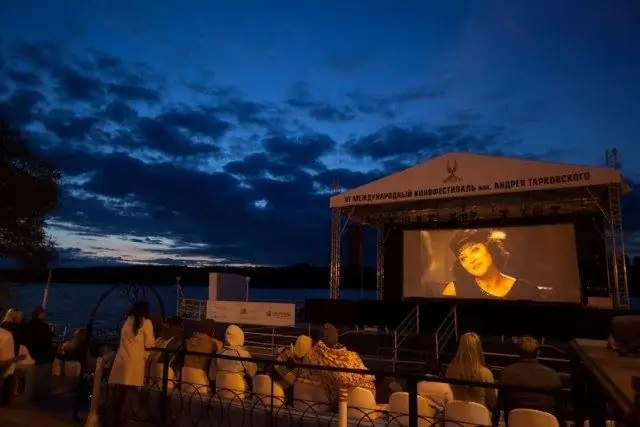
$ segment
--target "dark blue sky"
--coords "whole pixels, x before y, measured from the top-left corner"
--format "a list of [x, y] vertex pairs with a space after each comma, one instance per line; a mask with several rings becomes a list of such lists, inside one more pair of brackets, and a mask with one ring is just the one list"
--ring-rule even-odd
[[[632, 0], [531, 1], [503, 0], [433, 2], [425, 1], [217, 1], [181, 2], [169, 0], [55, 1], [23, 0], [0, 3], [0, 116], [29, 133], [32, 144], [57, 162], [65, 174], [64, 197], [50, 224], [66, 264], [117, 262], [239, 262], [262, 263], [329, 262], [329, 194], [334, 181], [348, 189], [439, 154], [454, 151], [503, 154], [574, 163], [603, 164], [605, 148], [619, 147], [626, 176], [640, 182], [640, 119], [640, 3]], [[630, 209], [640, 208], [634, 193]], [[634, 234], [635, 224], [629, 221], [629, 234]]]

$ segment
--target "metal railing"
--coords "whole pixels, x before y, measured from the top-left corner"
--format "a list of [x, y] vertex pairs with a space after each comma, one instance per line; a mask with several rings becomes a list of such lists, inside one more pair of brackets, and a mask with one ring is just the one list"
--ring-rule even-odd
[[206, 318], [207, 310], [207, 300], [201, 300], [193, 298], [179, 298], [177, 306], [177, 315], [183, 319], [188, 320], [201, 320]]
[[457, 343], [458, 337], [458, 327], [457, 306], [454, 306], [444, 319], [434, 334], [436, 359], [439, 363], [443, 350], [453, 337]]
[[[384, 427], [403, 425], [409, 427], [447, 425], [452, 426], [468, 426], [467, 421], [448, 417], [452, 402], [445, 397], [442, 402], [431, 400], [428, 414], [419, 409], [418, 384], [422, 382], [436, 382], [459, 386], [482, 387], [486, 389], [497, 389], [498, 393], [513, 391], [523, 391], [555, 395], [559, 400], [569, 402], [567, 390], [553, 390], [460, 380], [432, 376], [403, 374], [388, 372], [294, 363], [290, 360], [281, 362], [260, 358], [249, 358], [153, 348], [147, 350], [168, 355], [162, 358], [162, 362], [150, 367], [143, 387], [131, 389], [126, 399], [119, 395], [124, 389], [111, 390], [104, 364], [100, 358], [93, 380], [90, 407], [79, 408], [84, 414], [88, 410], [87, 422], [96, 425], [103, 421], [114, 421], [118, 425], [130, 421], [165, 427], [192, 426], [280, 425], [298, 425], [302, 427], [329, 426], [345, 427], [362, 423]], [[216, 377], [215, 383], [192, 383], [181, 377], [182, 365], [169, 362], [184, 360], [185, 355], [206, 357], [216, 364], [216, 359], [255, 363], [259, 368], [258, 374], [251, 379], [252, 385], [242, 382], [226, 385], [223, 377]], [[314, 401], [310, 397], [302, 398], [294, 389], [293, 398], [286, 396], [279, 382], [272, 380], [274, 367], [284, 368], [294, 373], [298, 381], [308, 384], [316, 383], [319, 394]], [[376, 390], [380, 387], [386, 388], [391, 381], [402, 383], [406, 394], [398, 395], [401, 404], [397, 406], [392, 398], [387, 405], [376, 402]], [[376, 404], [360, 407], [350, 401], [350, 388], [356, 384], [369, 393]], [[323, 377], [339, 387], [330, 389], [328, 395], [323, 393]], [[493, 419], [500, 418], [499, 406], [493, 414]], [[565, 420], [565, 410], [556, 417]], [[487, 420], [492, 417], [490, 412], [486, 411]]]
[[258, 327], [254, 329], [246, 328], [244, 330], [245, 341], [243, 346], [255, 349], [260, 349], [269, 355], [275, 356], [280, 348], [288, 346], [296, 342], [297, 338], [301, 335], [301, 332], [305, 327], [307, 336], [311, 336], [311, 324], [288, 328], [284, 327], [279, 328], [271, 327]]
[[62, 344], [66, 339], [69, 333], [69, 330], [72, 326], [68, 324], [61, 324], [49, 323], [49, 326], [51, 329], [54, 344], [58, 345], [62, 345]]
[[410, 311], [403, 321], [401, 321], [394, 331], [394, 361], [397, 361], [399, 349], [408, 337], [413, 334], [419, 334], [420, 330], [420, 305], [416, 304], [415, 308]]

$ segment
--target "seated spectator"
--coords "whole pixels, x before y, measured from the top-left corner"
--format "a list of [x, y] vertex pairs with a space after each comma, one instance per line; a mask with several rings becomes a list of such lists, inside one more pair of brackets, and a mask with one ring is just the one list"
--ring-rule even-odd
[[154, 328], [154, 332], [157, 336], [161, 336], [163, 332], [163, 329], [165, 325], [165, 320], [163, 316], [159, 314], [151, 314], [151, 318], [150, 319]]
[[[304, 359], [304, 363], [333, 367], [355, 369], [367, 369], [359, 355], [347, 349], [339, 343], [339, 335], [337, 330], [333, 325], [325, 324], [323, 328], [323, 337], [313, 346]], [[311, 370], [301, 369], [299, 376], [319, 382], [323, 385], [332, 410], [337, 411], [340, 387], [347, 388], [360, 387], [369, 390], [375, 398], [376, 392], [373, 375], [368, 375], [339, 372], [332, 372], [321, 370]]]
[[[218, 372], [223, 372], [238, 373], [242, 375], [247, 385], [247, 389], [251, 389], [252, 383], [252, 378], [257, 374], [257, 366], [255, 362], [216, 358], [210, 367], [209, 374], [209, 379], [214, 382]], [[218, 351], [218, 355], [233, 356], [250, 359], [251, 355], [244, 347], [244, 334], [241, 328], [235, 325], [229, 325], [225, 333], [225, 343], [223, 348]]]
[[177, 316], [175, 316], [168, 319], [163, 326], [160, 333], [156, 335], [160, 337], [167, 340], [176, 340], [182, 342], [185, 337], [185, 333], [183, 325], [183, 319]]
[[163, 325], [160, 330], [156, 335], [155, 347], [170, 350], [159, 355], [154, 355], [153, 362], [158, 363], [164, 363], [165, 357], [169, 358], [169, 363], [175, 372], [183, 362], [180, 358], [177, 351], [184, 345], [185, 333], [183, 326], [183, 321], [179, 316], [175, 316], [168, 319]]
[[[312, 347], [312, 339], [306, 335], [302, 335], [297, 338], [295, 345], [283, 348], [278, 353], [276, 360], [278, 362], [284, 362], [291, 361], [297, 363], [303, 363], [303, 360]], [[299, 374], [299, 369], [297, 368], [290, 369], [289, 365], [276, 365], [270, 374], [272, 379], [280, 384], [286, 392], [290, 390], [297, 379]]]
[[393, 381], [388, 385], [388, 389], [386, 398], [386, 402], [383, 403], [388, 403], [389, 401], [390, 396], [395, 393], [402, 392], [403, 392], [403, 388], [401, 384], [395, 381]]
[[[212, 356], [222, 350], [223, 346], [222, 342], [213, 337], [216, 325], [214, 319], [205, 319], [199, 321], [196, 325], [196, 329], [192, 336], [185, 341], [185, 347], [186, 351], [210, 354]], [[208, 373], [212, 357], [208, 357], [199, 355], [185, 355], [184, 367], [186, 367], [203, 370]]]
[[[520, 359], [516, 362], [504, 368], [501, 374], [501, 382], [506, 385], [560, 390], [562, 386], [560, 378], [556, 371], [538, 362], [539, 350], [539, 342], [533, 337], [526, 336], [518, 339], [518, 348]], [[532, 409], [550, 413], [557, 416], [557, 409], [559, 401], [554, 395], [546, 394], [540, 394], [528, 391], [510, 390], [501, 391], [498, 404], [504, 412], [504, 420], [507, 421], [510, 411], [514, 409]]]
[[[471, 381], [490, 383], [494, 383], [494, 378], [492, 373], [485, 365], [481, 341], [479, 336], [474, 333], [467, 333], [462, 336], [456, 353], [452, 361], [448, 366], [444, 377], [453, 379]], [[455, 400], [459, 400], [473, 402], [481, 404], [492, 410], [496, 405], [497, 389], [489, 388], [451, 385], [453, 395]]]
[[84, 357], [85, 346], [87, 339], [87, 331], [84, 329], [76, 329], [71, 339], [63, 343], [57, 358], [67, 361], [79, 361], [81, 362]]

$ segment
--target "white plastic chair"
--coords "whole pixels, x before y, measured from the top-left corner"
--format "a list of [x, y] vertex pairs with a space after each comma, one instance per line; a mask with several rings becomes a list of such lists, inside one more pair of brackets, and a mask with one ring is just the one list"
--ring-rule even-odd
[[[606, 423], [606, 427], [615, 427], [616, 425], [615, 421], [613, 420], [607, 420]], [[590, 423], [589, 420], [585, 420], [583, 424], [583, 427], [590, 427]]]
[[426, 398], [440, 409], [444, 409], [447, 402], [454, 400], [452, 390], [449, 384], [440, 382], [420, 381], [417, 386], [418, 395], [422, 396]]
[[211, 390], [209, 384], [209, 379], [207, 373], [201, 369], [186, 366], [182, 368], [181, 375], [181, 390], [183, 394], [192, 395], [198, 394], [201, 395], [207, 395], [211, 393]]
[[52, 376], [63, 376], [68, 377], [75, 378], [79, 377], [81, 369], [81, 364], [77, 361], [64, 361], [60, 359], [56, 358], [53, 363], [52, 370]]
[[[396, 392], [391, 395], [389, 399], [389, 405], [388, 410], [390, 414], [391, 418], [390, 424], [397, 423], [404, 427], [409, 426], [409, 393], [405, 392]], [[436, 414], [436, 410], [430, 406], [427, 399], [418, 395], [417, 399], [418, 421], [417, 425], [421, 427], [429, 427], [433, 425]]]
[[274, 382], [268, 375], [256, 375], [253, 379], [253, 392], [258, 398], [259, 402], [266, 407], [271, 407], [278, 408], [284, 405], [285, 401], [285, 393], [283, 387], [278, 382]]
[[325, 392], [323, 385], [318, 382], [304, 379], [299, 379], [293, 384], [294, 404], [294, 408], [304, 412], [317, 413], [329, 412], [328, 398]]
[[22, 344], [19, 348], [19, 355], [21, 356], [25, 356], [25, 359], [24, 359], [16, 364], [19, 366], [26, 365], [34, 365], [35, 363], [34, 359], [31, 357], [29, 352], [27, 348], [23, 345]]
[[359, 387], [355, 387], [348, 392], [347, 399], [347, 416], [349, 419], [360, 420], [370, 420], [372, 421], [380, 417], [380, 413], [379, 408], [375, 400], [375, 397], [370, 390]]
[[[162, 388], [163, 371], [164, 367], [162, 363], [152, 363], [149, 368], [149, 381], [150, 389], [155, 390], [161, 390]], [[173, 369], [169, 366], [168, 373], [168, 377], [167, 390], [172, 391], [175, 387], [175, 373]]]
[[510, 411], [508, 418], [508, 423], [509, 427], [559, 427], [559, 423], [555, 416], [549, 413], [531, 409], [515, 409]]
[[223, 371], [219, 371], [216, 376], [216, 395], [221, 400], [233, 401], [244, 400], [246, 396], [246, 384], [242, 375], [242, 374]]
[[444, 413], [445, 427], [491, 426], [491, 415], [488, 409], [483, 405], [473, 402], [454, 400], [446, 404]]

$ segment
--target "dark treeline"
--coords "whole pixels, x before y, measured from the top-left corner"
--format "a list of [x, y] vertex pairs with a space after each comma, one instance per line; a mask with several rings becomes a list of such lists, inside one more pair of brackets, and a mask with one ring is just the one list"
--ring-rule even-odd
[[[174, 285], [178, 276], [182, 285], [190, 286], [208, 286], [208, 274], [212, 272], [238, 274], [251, 278], [250, 287], [275, 288], [329, 288], [329, 268], [306, 265], [302, 264], [290, 267], [247, 267], [243, 268], [225, 267], [206, 267], [198, 268], [175, 266], [119, 266], [76, 268], [56, 268], [52, 273], [52, 279], [53, 283], [86, 284], [119, 284]], [[45, 270], [23, 269], [0, 270], [0, 282], [21, 283], [45, 283], [49, 272]], [[361, 281], [368, 284], [375, 290], [375, 268], [366, 268], [362, 276], [358, 273], [356, 278], [350, 279], [348, 272], [343, 272], [343, 286], [359, 288]]]
[[[52, 279], [54, 283], [85, 284], [140, 284], [166, 286], [175, 285], [177, 276], [181, 278], [181, 284], [187, 286], [207, 286], [209, 273], [214, 272], [244, 275], [251, 278], [251, 287], [260, 288], [294, 288], [321, 289], [329, 287], [329, 268], [301, 264], [289, 267], [204, 267], [198, 268], [175, 266], [115, 266], [76, 268], [58, 268], [53, 271]], [[376, 271], [375, 267], [365, 267], [363, 271], [358, 268], [344, 266], [341, 273], [341, 287], [353, 289], [375, 289]], [[10, 269], [0, 271], [0, 283], [45, 283], [49, 272], [43, 269]], [[627, 268], [629, 291], [631, 295], [640, 295], [640, 256], [628, 260]], [[606, 293], [606, 273], [594, 281], [601, 289], [588, 291], [589, 296], [605, 296], [598, 294]]]

